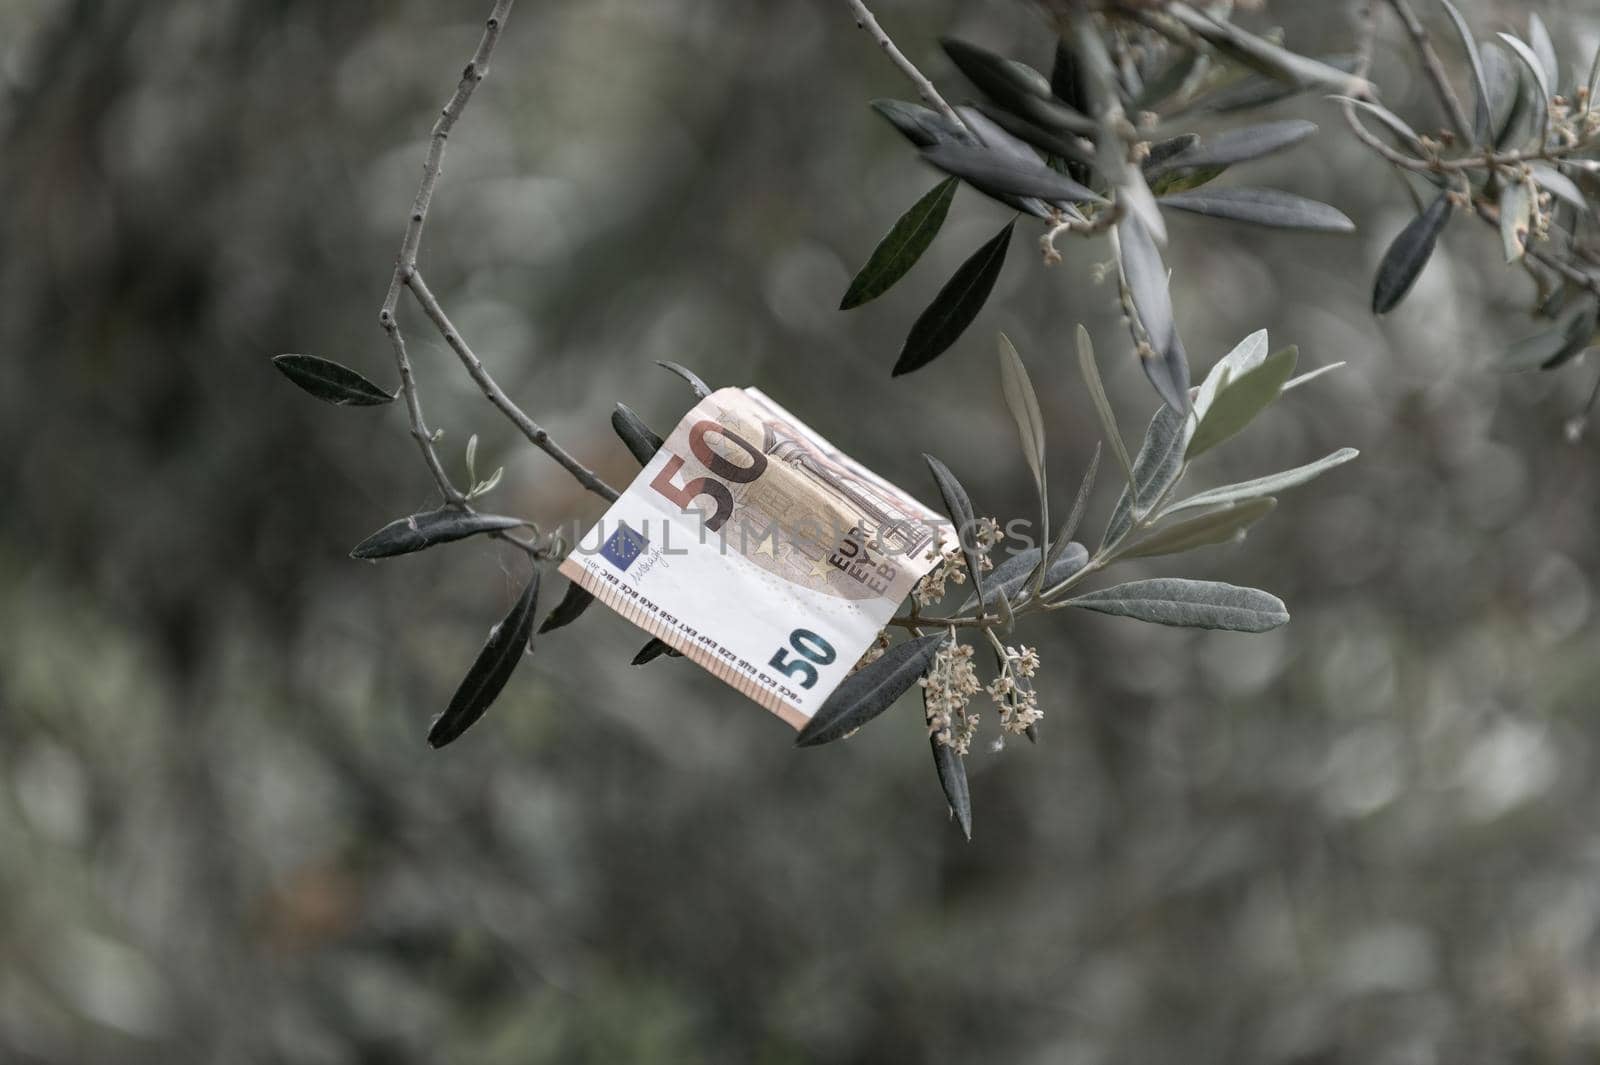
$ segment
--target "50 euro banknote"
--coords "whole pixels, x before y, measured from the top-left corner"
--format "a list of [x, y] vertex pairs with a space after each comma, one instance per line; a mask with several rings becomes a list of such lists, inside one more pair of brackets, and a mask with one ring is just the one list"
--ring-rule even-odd
[[559, 571], [624, 617], [799, 729], [847, 675], [918, 581], [957, 543], [950, 522], [844, 454], [756, 389], [724, 388], [700, 399], [627, 489], [563, 562]]

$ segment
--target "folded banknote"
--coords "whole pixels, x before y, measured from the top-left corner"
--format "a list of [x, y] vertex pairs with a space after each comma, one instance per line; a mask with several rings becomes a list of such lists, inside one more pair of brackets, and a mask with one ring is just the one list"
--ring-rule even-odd
[[949, 521], [848, 457], [756, 389], [723, 388], [704, 398], [687, 414], [625, 492], [561, 565], [560, 571], [615, 611], [794, 726], [801, 728], [862, 656], [915, 584], [957, 541]]

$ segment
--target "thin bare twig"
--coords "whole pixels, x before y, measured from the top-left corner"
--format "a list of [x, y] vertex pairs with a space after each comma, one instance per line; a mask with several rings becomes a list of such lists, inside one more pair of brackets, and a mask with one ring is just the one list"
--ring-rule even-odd
[[616, 501], [619, 493], [576, 459], [549, 436], [548, 432], [535, 422], [503, 391], [453, 325], [420, 274], [412, 268], [405, 271], [403, 281], [413, 294], [421, 308], [438, 330], [490, 402], [515, 425], [532, 444], [544, 451], [566, 470], [586, 489], [610, 501]]
[[1464, 144], [1470, 144], [1474, 137], [1473, 126], [1458, 95], [1450, 83], [1429, 35], [1407, 0], [1389, 0], [1390, 5], [1405, 27], [1440, 100], [1448, 114], [1455, 131]]
[[[491, 59], [515, 0], [495, 0], [478, 45], [455, 89], [432, 128], [421, 181], [411, 209], [391, 280], [379, 316], [383, 330], [389, 336], [410, 418], [410, 430], [446, 503], [468, 511], [467, 497], [452, 482], [439, 459], [423, 416], [420, 399], [396, 311], [402, 286], [410, 287], [423, 310], [462, 360], [487, 397], [536, 446], [551, 456], [588, 490], [612, 502], [619, 494], [561, 447], [505, 394], [447, 319], [441, 307], [416, 274], [417, 257], [433, 196], [443, 169], [443, 161], [449, 137], [479, 84], [488, 76]], [[532, 551], [528, 543], [509, 536], [501, 537]]]
[[898, 47], [881, 26], [871, 11], [862, 0], [846, 0], [853, 13], [857, 26], [867, 32], [895, 65], [913, 84], [924, 101], [937, 110], [949, 121], [959, 128], [965, 128], [965, 124], [932, 83]]

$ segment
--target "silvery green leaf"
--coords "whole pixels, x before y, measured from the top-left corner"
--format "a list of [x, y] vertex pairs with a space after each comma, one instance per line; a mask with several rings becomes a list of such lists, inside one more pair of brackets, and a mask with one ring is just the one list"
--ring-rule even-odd
[[1299, 89], [1320, 88], [1349, 95], [1366, 95], [1370, 89], [1364, 80], [1321, 61], [1296, 53], [1246, 31], [1230, 22], [1222, 21], [1184, 4], [1174, 4], [1167, 9], [1167, 13], [1226, 57]]
[[1374, 286], [1373, 312], [1380, 315], [1387, 313], [1400, 303], [1409, 292], [1431, 256], [1439, 235], [1450, 217], [1451, 205], [1447, 193], [1441, 192], [1427, 209], [1400, 232], [1390, 246], [1379, 266]]
[[856, 730], [880, 714], [926, 674], [947, 634], [940, 633], [910, 640], [892, 647], [879, 658], [846, 678], [827, 699], [797, 736], [796, 745], [802, 747], [818, 746], [840, 738]]
[[947, 514], [955, 528], [975, 593], [983, 596], [981, 561], [983, 557], [977, 546], [975, 513], [967, 492], [951, 471], [939, 459], [925, 453], [924, 458], [935, 481]]
[[1345, 361], [1339, 361], [1307, 372], [1286, 382], [1280, 392], [1287, 392], [1319, 378], [1346, 365]]
[[538, 629], [539, 634], [550, 632], [570, 624], [577, 620], [595, 600], [594, 596], [576, 582], [570, 582], [564, 597], [545, 619]]
[[1169, 161], [1184, 154], [1200, 144], [1200, 138], [1197, 134], [1185, 133], [1152, 143], [1141, 165], [1147, 175], [1162, 170]]
[[1025, 459], [1034, 477], [1041, 498], [1046, 492], [1046, 476], [1044, 422], [1036, 394], [1020, 356], [1007, 336], [1003, 332], [999, 336], [999, 353], [1001, 382], [1005, 401], [1016, 423]]
[[1376, 118], [1395, 134], [1400, 141], [1413, 151], [1419, 152], [1423, 150], [1420, 136], [1410, 124], [1388, 109], [1374, 102], [1356, 99], [1348, 96], [1333, 95], [1328, 98], [1363, 110]]
[[1475, 91], [1474, 138], [1477, 144], [1489, 143], [1490, 138], [1491, 113], [1482, 57], [1477, 44], [1466, 21], [1451, 0], [1439, 0], [1451, 20], [1462, 43], [1473, 77]]
[[1305, 120], [1284, 120], [1225, 131], [1182, 152], [1153, 167], [1147, 167], [1147, 172], [1152, 176], [1163, 171], [1184, 168], [1227, 166], [1264, 157], [1294, 146], [1316, 132], [1318, 126]]
[[1249, 334], [1226, 355], [1215, 363], [1201, 384], [1193, 403], [1196, 416], [1203, 419], [1215, 397], [1228, 380], [1248, 372], [1261, 364], [1268, 356], [1268, 332], [1263, 329]]
[[469, 438], [465, 450], [465, 464], [470, 480], [476, 483], [476, 456], [478, 444], [478, 434], [472, 434]]
[[611, 416], [611, 423], [614, 430], [633, 456], [642, 466], [648, 464], [663, 444], [663, 439], [649, 428], [632, 410], [622, 403], [618, 403]]
[[997, 198], [1014, 197], [1037, 199], [1048, 203], [1069, 202], [1097, 202], [1103, 199], [1091, 190], [1048, 166], [1036, 155], [1026, 160], [987, 146], [970, 146], [946, 142], [922, 151], [922, 157], [938, 168], [961, 179], [980, 191]]
[[1133, 483], [1133, 467], [1121, 435], [1098, 369], [1090, 336], [1086, 328], [1080, 323], [1076, 330], [1077, 350], [1080, 369], [1102, 424], [1102, 429], [1118, 460], [1127, 481]]
[[[1010, 555], [985, 576], [983, 594], [985, 611], [996, 609], [1001, 600], [1012, 601], [1027, 589], [1029, 576], [1034, 575], [1041, 554], [1040, 547], [1033, 547]], [[1089, 562], [1086, 548], [1080, 543], [1068, 542], [1058, 551], [1052, 550], [1053, 557], [1048, 564], [1041, 587], [1050, 588], [1070, 578], [1080, 571]], [[977, 596], [970, 596], [959, 610], [963, 613], [978, 605]]]
[[940, 39], [940, 44], [959, 70], [979, 89], [1002, 106], [1015, 110], [1021, 99], [1028, 97], [1048, 99], [1051, 95], [1049, 78], [1033, 68], [958, 39], [946, 37]]
[[1297, 357], [1297, 348], [1292, 346], [1273, 355], [1251, 370], [1229, 378], [1199, 421], [1187, 449], [1186, 457], [1191, 460], [1240, 432], [1263, 410], [1276, 399], [1293, 372]]
[[1556, 86], [1560, 84], [1559, 61], [1556, 49], [1546, 25], [1538, 13], [1533, 11], [1530, 15], [1529, 42], [1537, 61], [1545, 76], [1546, 84]]
[[1522, 64], [1509, 59], [1502, 48], [1487, 43], [1481, 51], [1488, 102], [1490, 135], [1486, 143], [1502, 148], [1511, 141], [1528, 108], [1521, 97], [1533, 95], [1535, 91], [1530, 83], [1524, 93], [1524, 83], [1532, 81]]
[[[1014, 138], [1047, 155], [1067, 161], [1079, 168], [1090, 168], [1094, 162], [1094, 154], [1076, 134], [1048, 130], [1019, 116], [992, 105], [981, 105], [976, 112]], [[966, 114], [970, 109], [962, 108], [961, 113]]]
[[487, 641], [442, 714], [432, 723], [427, 738], [431, 747], [440, 748], [452, 742], [479, 719], [499, 695], [525, 653], [531, 650], [530, 642], [541, 574], [536, 570], [507, 616], [490, 630]]
[[469, 499], [479, 498], [489, 493], [502, 481], [505, 467], [501, 466], [495, 469], [487, 478], [480, 482], [475, 483], [468, 494]]
[[1537, 56], [1527, 44], [1512, 34], [1501, 32], [1499, 36], [1524, 64], [1533, 76], [1538, 89], [1538, 98], [1534, 103], [1536, 118], [1534, 126], [1536, 132], [1542, 139], [1546, 126], [1549, 100], [1552, 94], [1549, 80], [1543, 69]]
[[1533, 205], [1533, 195], [1526, 181], [1507, 181], [1503, 186], [1499, 200], [1499, 226], [1507, 263], [1521, 259], [1526, 251], [1530, 233]]
[[1575, 182], [1555, 168], [1543, 163], [1531, 163], [1529, 167], [1537, 184], [1553, 195], [1581, 211], [1588, 211], [1587, 200]]
[[1198, 74], [1197, 67], [1204, 61], [1200, 53], [1191, 48], [1179, 47], [1176, 55], [1151, 77], [1147, 79], [1134, 104], [1137, 109], [1147, 111], [1153, 110], [1183, 88], [1193, 74]]
[[918, 369], [935, 359], [952, 345], [972, 322], [986, 302], [1003, 267], [1014, 224], [1014, 219], [970, 256], [943, 287], [914, 323], [891, 374], [898, 376]]
[[943, 115], [922, 105], [894, 99], [879, 99], [871, 102], [870, 106], [892, 124], [916, 147], [925, 148], [947, 142], [972, 143], [972, 138]]
[[959, 182], [952, 177], [941, 182], [906, 211], [876, 246], [866, 263], [852, 281], [840, 304], [840, 310], [848, 310], [870, 301], [889, 289], [909, 271], [930, 245], [944, 222]]
[[702, 379], [682, 365], [671, 361], [657, 361], [657, 365], [682, 378], [690, 387], [697, 399], [703, 399], [711, 394], [711, 390]]
[[1131, 527], [1136, 516], [1146, 513], [1175, 483], [1182, 468], [1184, 455], [1192, 430], [1192, 419], [1163, 405], [1153, 417], [1138, 456], [1134, 462], [1132, 488], [1125, 488], [1116, 503], [1102, 541], [1102, 547], [1118, 542]]
[[[1303, 91], [1302, 87], [1285, 83], [1279, 79], [1260, 74], [1249, 74], [1208, 94], [1193, 105], [1197, 109], [1223, 113], [1256, 108], [1280, 101]], [[1342, 54], [1320, 57], [1317, 61], [1324, 66], [1346, 73], [1356, 70], [1357, 56]]]
[[1088, 499], [1095, 483], [1102, 450], [1101, 445], [1097, 442], [1079, 487], [1075, 500], [1067, 521], [1058, 533], [1057, 538], [1051, 549], [1048, 561], [1052, 563], [1070, 546], [1085, 513]]
[[1189, 375], [1186, 356], [1177, 332], [1171, 302], [1166, 268], [1149, 232], [1137, 216], [1128, 215], [1116, 226], [1118, 260], [1140, 321], [1149, 337], [1155, 355], [1141, 358], [1142, 367], [1164, 402], [1176, 411], [1187, 412], [1189, 404]]
[[939, 742], [938, 737], [930, 737], [934, 761], [939, 781], [951, 811], [966, 839], [970, 841], [972, 834], [972, 816], [970, 794], [963, 758], [952, 748]]
[[284, 354], [272, 358], [273, 365], [292, 382], [311, 395], [336, 406], [364, 406], [388, 404], [396, 395], [384, 391], [362, 375], [338, 363], [317, 356], [298, 354]]
[[516, 528], [526, 524], [522, 519], [489, 514], [472, 513], [447, 507], [395, 520], [366, 538], [351, 551], [351, 557], [370, 560], [397, 556], [482, 533]]
[[1290, 619], [1282, 601], [1262, 591], [1214, 582], [1164, 578], [1132, 582], [1085, 594], [1066, 601], [1068, 605], [1157, 624], [1248, 632], [1264, 632], [1280, 626]]
[[1276, 189], [1248, 187], [1208, 188], [1161, 196], [1157, 201], [1160, 206], [1211, 217], [1272, 227], [1320, 232], [1346, 233], [1355, 230], [1354, 223], [1344, 214], [1330, 205]]
[[1183, 552], [1200, 547], [1231, 542], [1240, 538], [1248, 527], [1271, 511], [1277, 504], [1271, 496], [1224, 508], [1190, 519], [1165, 526], [1118, 553], [1118, 558], [1127, 559], [1162, 556]]
[[1591, 108], [1600, 96], [1600, 48], [1597, 48], [1595, 55], [1592, 60], [1588, 80], [1588, 94]]
[[1288, 470], [1247, 481], [1221, 487], [1202, 492], [1176, 503], [1164, 512], [1165, 516], [1204, 507], [1238, 504], [1245, 501], [1273, 495], [1308, 482], [1323, 473], [1356, 458], [1360, 452], [1351, 448], [1343, 448], [1316, 461]]

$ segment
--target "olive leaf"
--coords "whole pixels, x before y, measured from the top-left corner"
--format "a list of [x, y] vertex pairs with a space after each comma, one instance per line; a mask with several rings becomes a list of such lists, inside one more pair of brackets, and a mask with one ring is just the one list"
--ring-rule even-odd
[[[1087, 168], [1093, 165], [1093, 154], [1075, 134], [1052, 131], [993, 105], [980, 105], [976, 112], [1017, 140], [1049, 156], [1063, 160], [1078, 168]], [[970, 119], [969, 109], [962, 108], [961, 113]]]
[[1152, 177], [1168, 170], [1225, 166], [1261, 158], [1293, 147], [1316, 132], [1318, 126], [1306, 120], [1283, 120], [1226, 131], [1153, 165], [1146, 163], [1146, 173]]
[[[1302, 86], [1287, 84], [1279, 79], [1262, 74], [1249, 74], [1196, 100], [1192, 108], [1219, 113], [1226, 113], [1256, 108], [1280, 101], [1304, 91]], [[1357, 68], [1358, 57], [1348, 54], [1338, 54], [1316, 58], [1323, 66], [1346, 73], [1351, 73]]]
[[548, 614], [538, 630], [539, 635], [550, 632], [575, 622], [595, 600], [595, 596], [576, 582], [570, 582], [562, 599], [554, 609]]
[[[1015, 599], [1027, 586], [1029, 577], [1034, 574], [1041, 556], [1041, 549], [1036, 546], [1011, 554], [985, 576], [983, 594], [985, 611], [995, 609], [1002, 600], [1008, 602]], [[1068, 542], [1053, 550], [1041, 587], [1050, 588], [1070, 578], [1088, 563], [1088, 551], [1081, 543]], [[969, 597], [959, 610], [963, 613], [977, 605], [979, 599], [975, 595]]]
[[1093, 131], [1094, 123], [1068, 103], [1053, 97], [1049, 80], [1040, 72], [1027, 65], [953, 38], [944, 38], [941, 44], [958, 69], [981, 91], [998, 105], [1031, 121], [1049, 128], [1081, 133]]
[[1374, 102], [1341, 95], [1335, 94], [1327, 98], [1359, 108], [1374, 116], [1388, 128], [1413, 151], [1420, 153], [1424, 150], [1420, 136], [1410, 124], [1388, 109]]
[[1153, 417], [1134, 465], [1132, 481], [1123, 491], [1115, 505], [1102, 540], [1102, 547], [1116, 543], [1131, 527], [1136, 516], [1147, 512], [1172, 486], [1180, 473], [1193, 425], [1192, 419], [1163, 405]]
[[511, 529], [527, 524], [521, 519], [505, 516], [469, 512], [451, 507], [446, 507], [434, 511], [413, 515], [393, 521], [364, 539], [350, 553], [353, 558], [370, 560], [398, 556], [481, 533]]
[[1088, 593], [1065, 601], [1069, 605], [1112, 615], [1163, 625], [1259, 633], [1279, 627], [1290, 619], [1282, 600], [1262, 591], [1215, 582], [1170, 578], [1160, 578], [1131, 582]]
[[1475, 92], [1474, 131], [1475, 142], [1479, 144], [1487, 143], [1490, 136], [1491, 114], [1483, 60], [1476, 42], [1466, 21], [1451, 0], [1439, 0], [1449, 16], [1463, 45], [1473, 78]]
[[1534, 124], [1535, 130], [1542, 135], [1546, 125], [1548, 116], [1548, 102], [1552, 94], [1550, 81], [1542, 67], [1538, 57], [1528, 45], [1512, 34], [1501, 32], [1499, 36], [1524, 64], [1532, 75], [1538, 88], [1537, 98], [1534, 102], [1537, 117]]
[[491, 629], [487, 641], [443, 712], [431, 725], [427, 738], [429, 745], [437, 749], [449, 744], [480, 719], [502, 690], [525, 653], [531, 651], [530, 643], [541, 573], [536, 569], [511, 610], [502, 621]]
[[967, 840], [972, 838], [972, 813], [969, 787], [963, 758], [951, 747], [940, 742], [937, 736], [931, 736], [930, 740], [936, 772], [950, 810]]
[[1542, 163], [1530, 163], [1529, 168], [1538, 186], [1581, 211], [1587, 211], [1589, 206], [1585, 196], [1575, 182], [1550, 165]]
[[1291, 379], [1285, 383], [1279, 394], [1287, 392], [1310, 382], [1341, 368], [1347, 364], [1343, 361], [1338, 361], [1307, 372]]
[[1133, 468], [1099, 372], [1090, 335], [1083, 325], [1079, 323], [1076, 333], [1076, 345], [1080, 369], [1101, 422], [1103, 431], [1112, 448], [1127, 481], [1133, 483]]
[[948, 178], [937, 185], [906, 211], [877, 245], [866, 263], [853, 279], [840, 304], [841, 311], [851, 309], [874, 299], [890, 288], [908, 272], [929, 246], [943, 224], [959, 182], [954, 178]]
[[1201, 138], [1195, 133], [1185, 133], [1152, 143], [1141, 165], [1147, 176], [1160, 172], [1171, 159], [1181, 156], [1200, 144]]
[[1499, 201], [1499, 226], [1507, 263], [1519, 261], [1526, 252], [1534, 205], [1529, 183], [1524, 181], [1507, 181], [1502, 189]]
[[315, 397], [337, 406], [367, 406], [387, 404], [395, 399], [395, 395], [384, 391], [359, 373], [340, 364], [317, 356], [300, 354], [283, 354], [272, 358], [273, 365], [298, 387]]
[[700, 377], [685, 367], [675, 362], [658, 360], [656, 364], [683, 379], [690, 387], [697, 399], [703, 399], [710, 395], [712, 391]]
[[671, 657], [682, 657], [682, 653], [673, 648], [658, 638], [651, 638], [631, 660], [631, 665], [638, 666], [643, 665], [664, 655]]
[[1531, 12], [1530, 16], [1529, 29], [1529, 42], [1539, 65], [1546, 77], [1548, 84], [1555, 85], [1560, 83], [1558, 54], [1546, 24], [1537, 12]]
[[1223, 508], [1197, 517], [1165, 526], [1118, 553], [1118, 558], [1131, 559], [1174, 554], [1198, 548], [1232, 541], [1240, 537], [1245, 529], [1274, 509], [1277, 501], [1270, 496]]
[[1256, 416], [1276, 399], [1293, 372], [1297, 358], [1297, 348], [1292, 346], [1277, 353], [1246, 372], [1229, 378], [1201, 417], [1187, 448], [1186, 458], [1192, 459], [1241, 432]]
[[648, 464], [663, 444], [663, 439], [646, 425], [629, 407], [619, 402], [610, 419], [613, 428], [635, 459], [643, 466]]
[[910, 640], [892, 647], [879, 658], [846, 678], [823, 703], [797, 736], [796, 745], [802, 747], [818, 746], [838, 739], [859, 728], [883, 712], [928, 671], [941, 645], [949, 636], [940, 633]]
[[975, 514], [968, 494], [950, 470], [933, 455], [923, 454], [935, 481], [946, 511], [954, 526], [975, 592], [978, 596], [983, 597], [981, 563], [983, 556], [977, 547]]
[[939, 113], [922, 105], [894, 99], [879, 99], [871, 102], [870, 106], [888, 121], [916, 147], [924, 148], [948, 141], [972, 143], [972, 136]]
[[891, 374], [897, 376], [919, 369], [947, 350], [973, 321], [987, 300], [1002, 269], [1015, 223], [1014, 219], [969, 257], [943, 287], [914, 323]]
[[1168, 285], [1167, 271], [1149, 231], [1138, 217], [1129, 215], [1116, 225], [1118, 261], [1140, 320], [1155, 352], [1140, 359], [1143, 369], [1163, 401], [1174, 410], [1187, 412], [1189, 404], [1189, 375], [1186, 356], [1177, 333]]
[[1308, 482], [1323, 473], [1358, 457], [1359, 452], [1352, 448], [1343, 448], [1318, 460], [1292, 469], [1250, 480], [1205, 491], [1183, 500], [1166, 509], [1165, 514], [1169, 516], [1184, 511], [1204, 507], [1238, 503], [1247, 500], [1276, 494]]
[[1007, 336], [1002, 332], [999, 336], [999, 354], [1002, 388], [1005, 401], [1016, 423], [1025, 459], [1034, 478], [1042, 502], [1047, 494], [1044, 421], [1036, 394], [1020, 356]]
[[1101, 201], [1102, 197], [1071, 178], [1051, 168], [1029, 149], [1030, 157], [1025, 158], [984, 145], [972, 146], [954, 143], [944, 143], [922, 150], [922, 158], [945, 172], [961, 179], [981, 192], [1007, 202], [1009, 197], [1041, 200], [1049, 203]]
[[[1169, 7], [1168, 13], [1187, 30], [1199, 37], [1223, 55], [1239, 63], [1299, 89], [1322, 88], [1351, 95], [1364, 95], [1365, 81], [1337, 67], [1291, 51], [1229, 23], [1218, 20], [1194, 8], [1180, 4]], [[1153, 28], [1162, 29], [1158, 22]]]
[[1065, 550], [1069, 547], [1086, 511], [1088, 499], [1093, 489], [1096, 479], [1102, 451], [1101, 443], [1097, 442], [1079, 487], [1073, 506], [1066, 522], [1057, 534], [1057, 538], [1051, 549], [1048, 562], [1052, 563]]
[[1164, 195], [1156, 200], [1160, 206], [1220, 219], [1256, 224], [1269, 227], [1324, 232], [1345, 233], [1354, 231], [1355, 225], [1349, 217], [1330, 205], [1280, 190], [1260, 187], [1231, 187], [1227, 188], [1207, 188]]
[[1380, 315], [1387, 313], [1399, 304], [1409, 292], [1431, 256], [1440, 233], [1449, 219], [1451, 208], [1448, 193], [1440, 193], [1424, 212], [1407, 225], [1392, 242], [1379, 266], [1374, 286], [1373, 312]]

